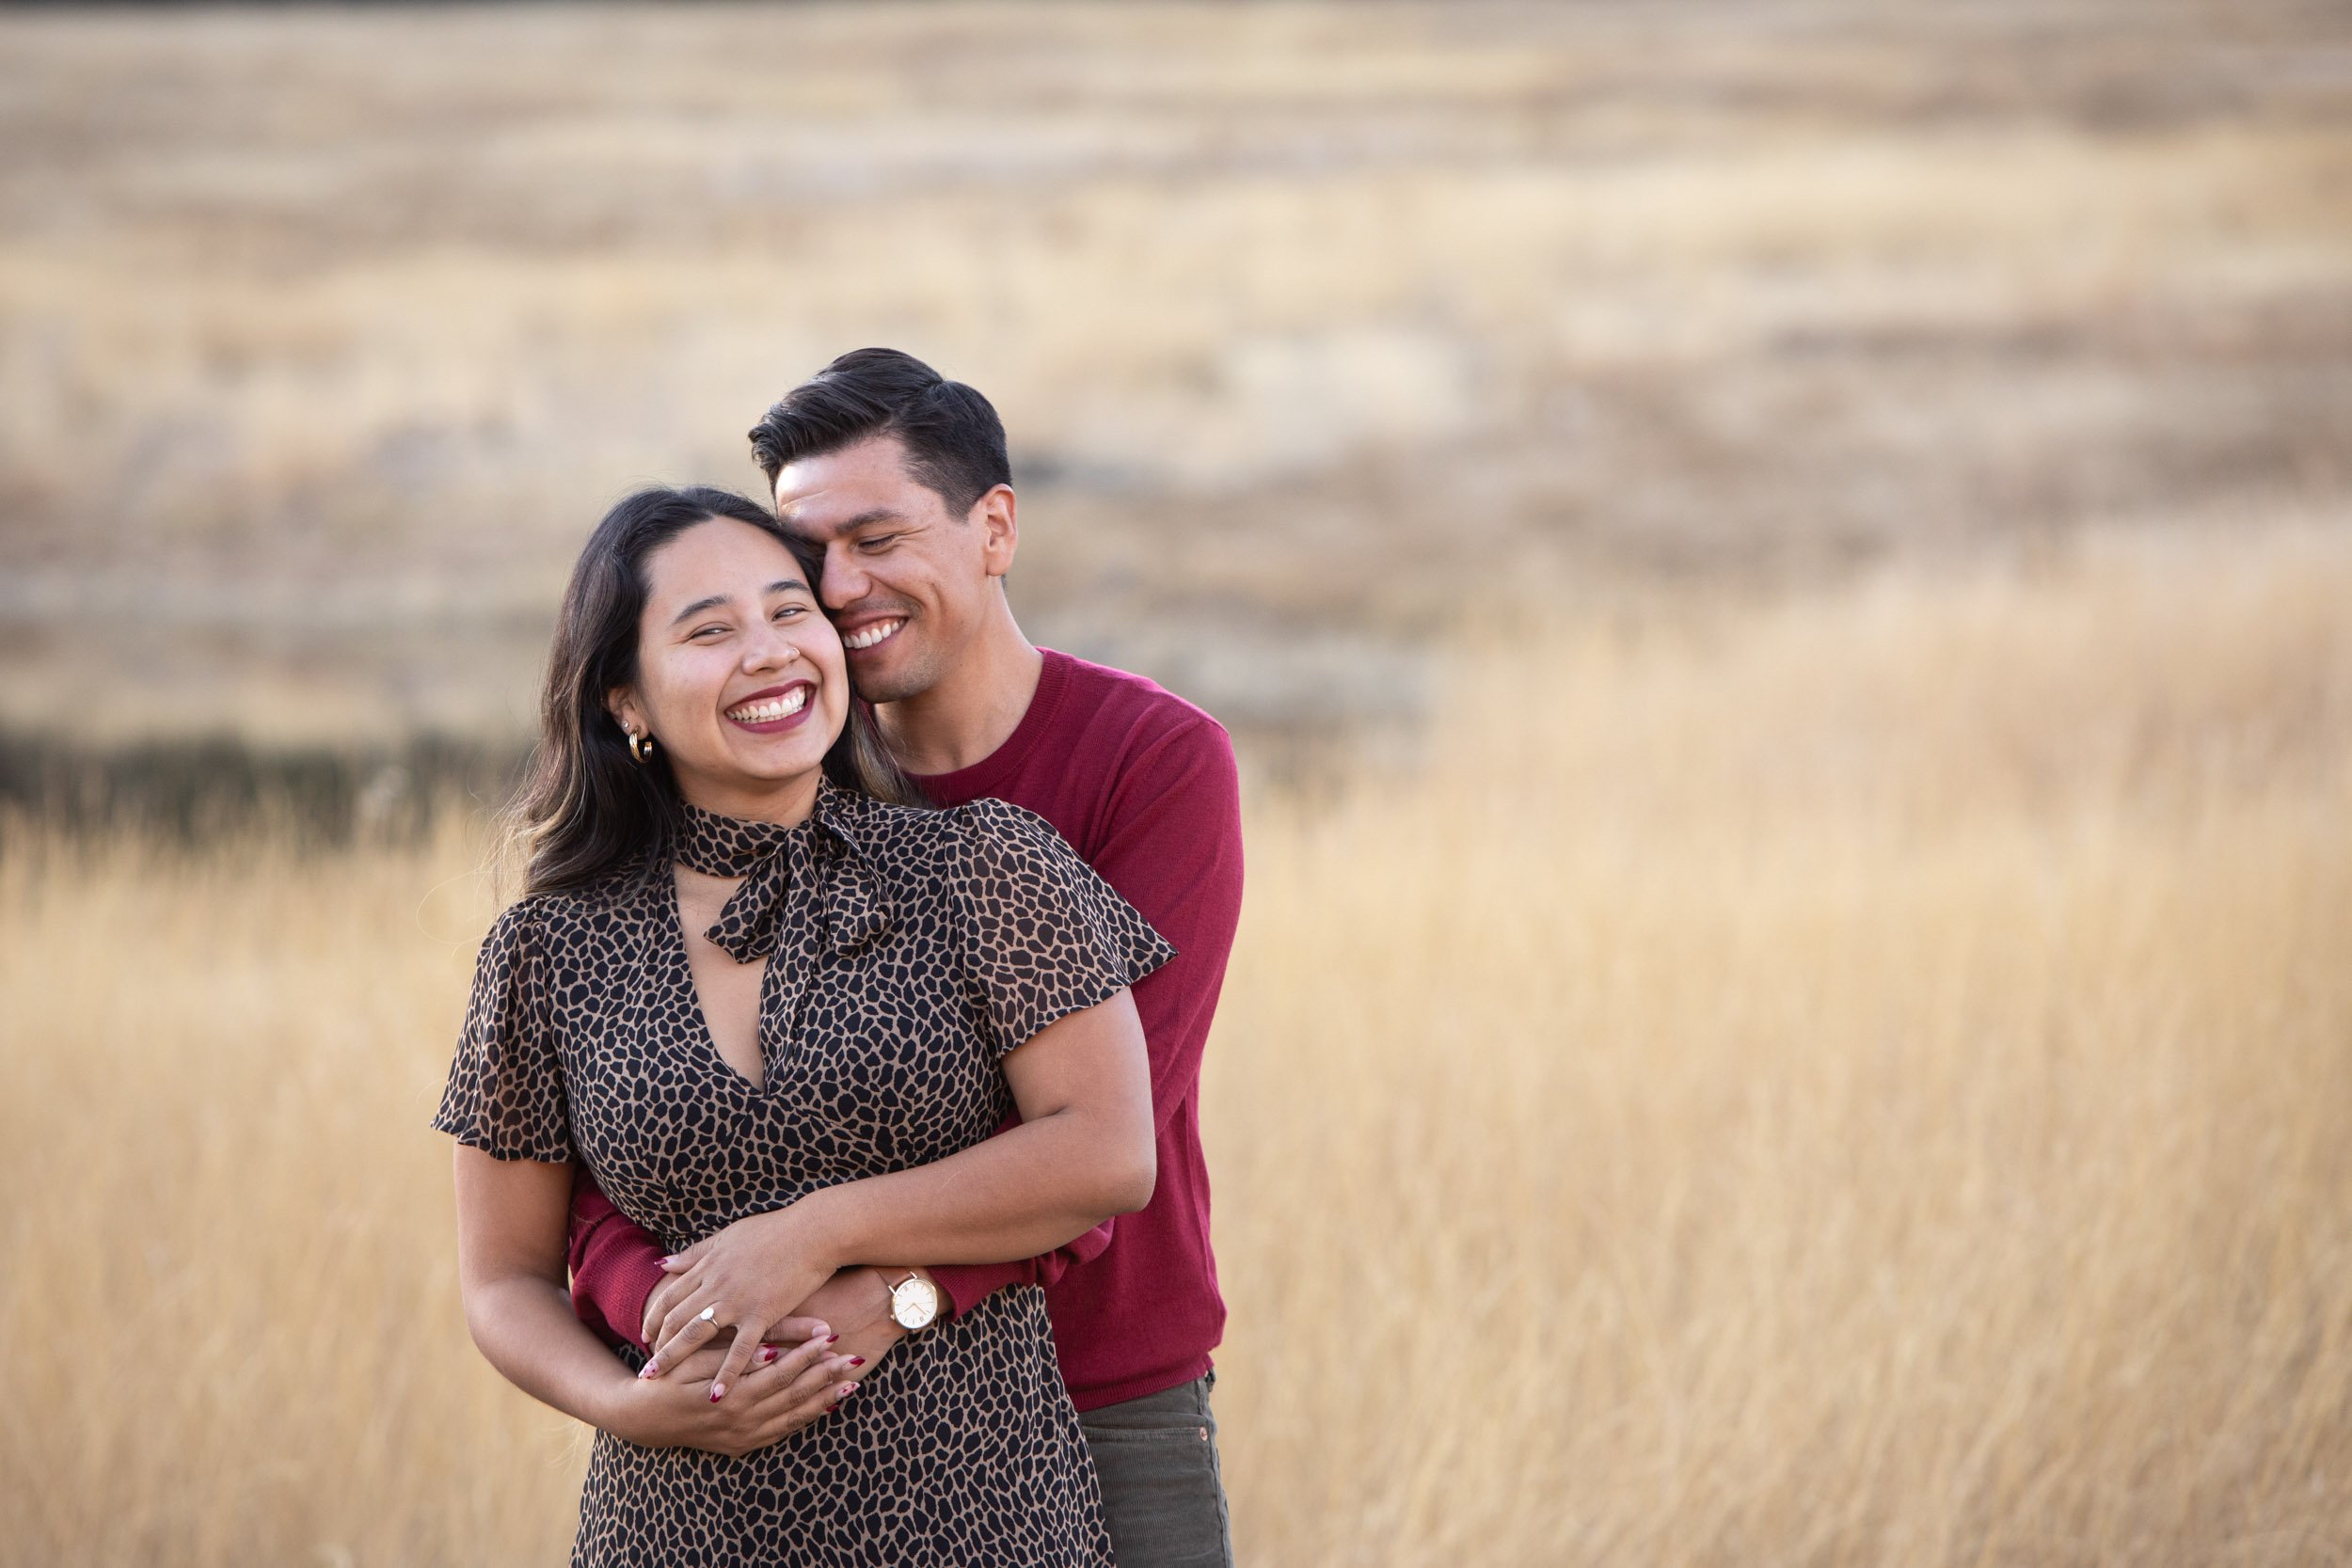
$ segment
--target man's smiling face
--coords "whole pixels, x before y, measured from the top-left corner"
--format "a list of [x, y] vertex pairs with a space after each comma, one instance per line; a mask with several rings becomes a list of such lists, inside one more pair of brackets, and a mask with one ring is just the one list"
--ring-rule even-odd
[[776, 475], [777, 515], [788, 531], [824, 550], [824, 567], [819, 591], [847, 647], [850, 678], [859, 695], [875, 705], [900, 701], [926, 692], [948, 672], [983, 626], [998, 577], [1009, 561], [1009, 546], [976, 514], [986, 510], [986, 496], [965, 514], [952, 513], [939, 494], [907, 472], [905, 447], [898, 436], [883, 435], [785, 465]]

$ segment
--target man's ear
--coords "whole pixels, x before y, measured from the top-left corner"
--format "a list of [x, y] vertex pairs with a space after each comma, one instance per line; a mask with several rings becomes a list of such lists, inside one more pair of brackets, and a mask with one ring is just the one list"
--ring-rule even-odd
[[999, 578], [1009, 573], [1018, 546], [1017, 503], [1014, 490], [1008, 484], [999, 483], [977, 499], [966, 519], [983, 531], [983, 559], [987, 576]]

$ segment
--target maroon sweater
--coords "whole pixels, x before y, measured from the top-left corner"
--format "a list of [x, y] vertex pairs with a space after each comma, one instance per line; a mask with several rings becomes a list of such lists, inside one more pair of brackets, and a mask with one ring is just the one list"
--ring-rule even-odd
[[[1157, 1185], [1147, 1208], [1101, 1226], [1055, 1253], [1017, 1262], [932, 1270], [954, 1311], [1009, 1283], [1043, 1285], [1064, 1380], [1082, 1412], [1166, 1390], [1206, 1373], [1225, 1319], [1210, 1243], [1210, 1193], [1199, 1132], [1197, 1082], [1238, 917], [1243, 871], [1237, 779], [1229, 737], [1214, 719], [1145, 679], [1045, 649], [1038, 689], [1014, 733], [997, 751], [972, 768], [915, 781], [943, 808], [991, 796], [1025, 807], [1043, 817], [1176, 948], [1178, 956], [1133, 990], [1149, 1048], [1157, 1137]], [[583, 1177], [573, 1208], [570, 1254], [576, 1313], [609, 1340], [638, 1345], [644, 1303], [661, 1277], [662, 1246], [624, 1216]]]

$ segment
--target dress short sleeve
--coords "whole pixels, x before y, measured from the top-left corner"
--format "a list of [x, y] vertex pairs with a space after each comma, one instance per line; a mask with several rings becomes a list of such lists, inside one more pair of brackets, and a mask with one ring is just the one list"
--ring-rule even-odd
[[1105, 1001], [1177, 956], [1174, 949], [1134, 908], [1083, 861], [1042, 817], [1008, 802], [985, 798], [950, 810], [963, 835], [956, 893], [961, 918], [963, 972], [991, 1048], [998, 1056], [1009, 1052], [1057, 1020]]
[[435, 1127], [500, 1159], [563, 1163], [574, 1159], [540, 934], [527, 903], [508, 908], [492, 926], [481, 947], [470, 999]]

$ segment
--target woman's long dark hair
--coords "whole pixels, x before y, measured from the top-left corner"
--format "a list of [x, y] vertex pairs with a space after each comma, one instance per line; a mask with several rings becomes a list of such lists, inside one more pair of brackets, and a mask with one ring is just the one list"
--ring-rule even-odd
[[[710, 487], [641, 489], [611, 508], [583, 547], [563, 598], [541, 700], [541, 734], [525, 783], [509, 814], [527, 858], [525, 893], [582, 887], [630, 866], [648, 876], [658, 854], [675, 842], [683, 803], [664, 751], [644, 765], [632, 759], [624, 731], [606, 706], [607, 692], [637, 679], [639, 626], [647, 592], [646, 562], [653, 553], [689, 529], [715, 517], [740, 521], [774, 537], [792, 554], [815, 589], [823, 557], [785, 531], [766, 509], [743, 496]], [[825, 775], [835, 783], [898, 804], [925, 803], [885, 750], [864, 706], [852, 699], [843, 731], [822, 759]]]

